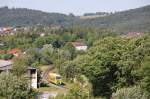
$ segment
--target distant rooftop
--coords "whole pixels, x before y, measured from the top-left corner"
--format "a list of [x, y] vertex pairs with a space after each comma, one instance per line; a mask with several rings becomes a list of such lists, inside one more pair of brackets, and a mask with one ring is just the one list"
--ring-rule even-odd
[[12, 69], [12, 62], [10, 61], [0, 60], [0, 70], [8, 70]]
[[[12, 69], [12, 61], [0, 60], [0, 70]], [[36, 68], [29, 66], [26, 68], [29, 70], [36, 69]]]

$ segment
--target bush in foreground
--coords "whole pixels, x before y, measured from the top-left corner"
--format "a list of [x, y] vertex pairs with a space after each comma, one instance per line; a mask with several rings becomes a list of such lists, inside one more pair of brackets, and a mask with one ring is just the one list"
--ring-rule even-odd
[[113, 93], [112, 98], [113, 99], [149, 99], [148, 95], [144, 92], [143, 91], [140, 87], [136, 86], [135, 87], [127, 88], [123, 88], [116, 91], [116, 93]]
[[0, 99], [32, 99], [33, 92], [30, 91], [28, 87], [28, 84], [26, 79], [19, 77], [18, 79], [18, 77], [13, 75], [9, 73], [1, 73], [0, 76]]

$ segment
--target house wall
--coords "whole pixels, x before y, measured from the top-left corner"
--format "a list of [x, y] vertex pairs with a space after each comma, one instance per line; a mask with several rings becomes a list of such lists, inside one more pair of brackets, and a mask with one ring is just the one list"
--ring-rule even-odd
[[30, 83], [29, 87], [32, 88], [37, 89], [37, 70], [35, 69], [29, 69], [28, 71], [29, 81], [29, 85]]
[[87, 46], [76, 46], [76, 50], [81, 51], [86, 51], [87, 50]]
[[34, 70], [36, 71], [31, 74], [32, 76], [31, 84], [32, 88], [38, 89], [37, 88], [37, 70]]

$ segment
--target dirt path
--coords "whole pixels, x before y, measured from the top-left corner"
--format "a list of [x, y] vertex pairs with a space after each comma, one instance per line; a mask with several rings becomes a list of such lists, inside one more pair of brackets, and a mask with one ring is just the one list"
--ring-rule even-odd
[[49, 73], [55, 69], [55, 66], [54, 65], [52, 66], [47, 70], [43, 73], [42, 79], [45, 80], [47, 80], [48, 76]]

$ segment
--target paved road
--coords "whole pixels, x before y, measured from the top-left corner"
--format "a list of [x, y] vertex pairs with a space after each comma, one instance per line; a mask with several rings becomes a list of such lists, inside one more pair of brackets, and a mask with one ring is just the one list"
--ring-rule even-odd
[[42, 94], [38, 94], [36, 97], [36, 99], [49, 99], [51, 97], [56, 97], [57, 95], [57, 93], [40, 93]]

